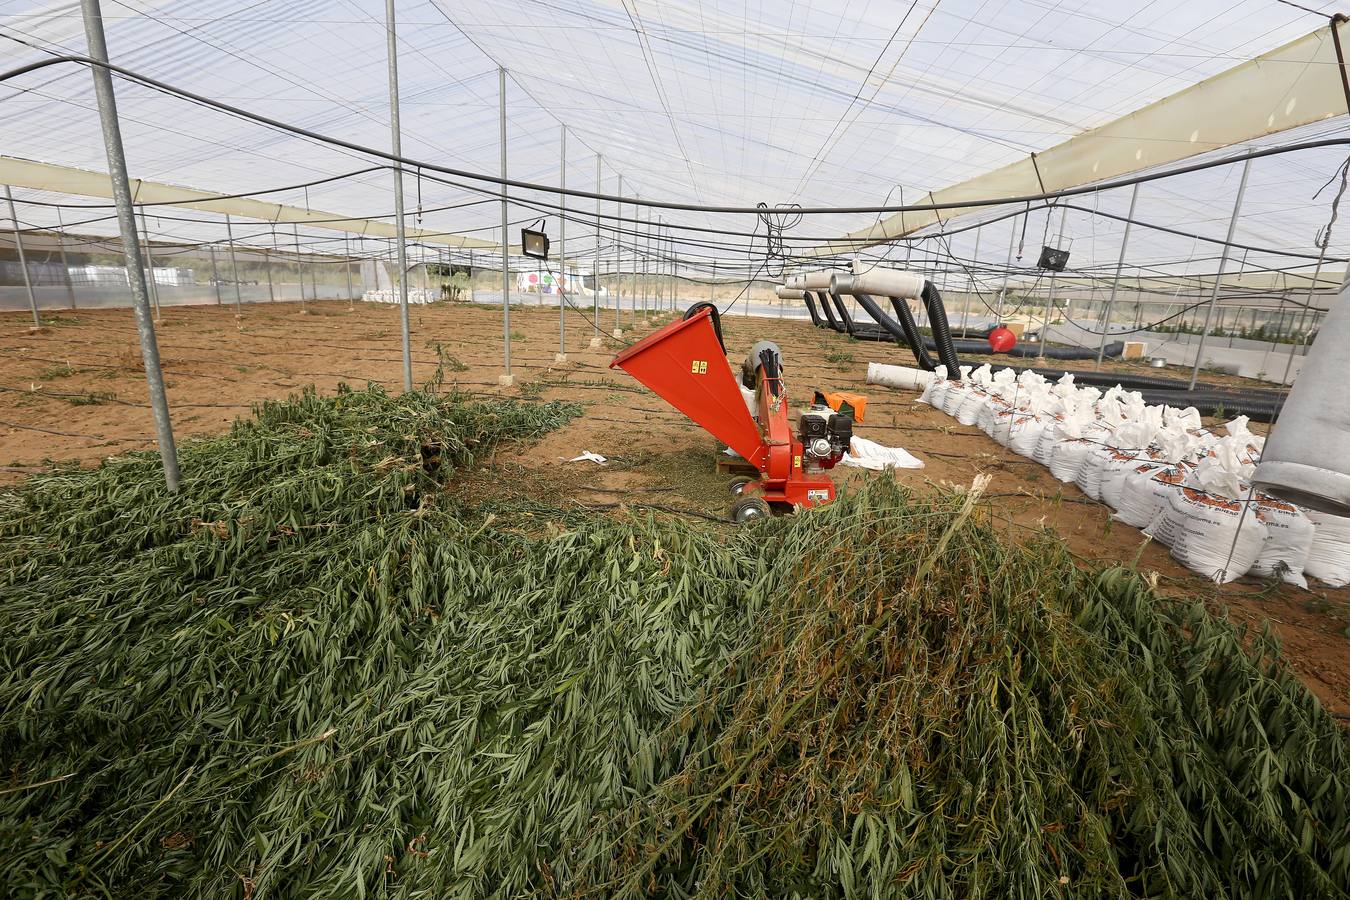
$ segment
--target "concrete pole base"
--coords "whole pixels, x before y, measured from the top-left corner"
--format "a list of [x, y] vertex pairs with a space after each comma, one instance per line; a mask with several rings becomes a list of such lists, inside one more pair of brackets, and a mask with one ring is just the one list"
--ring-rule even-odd
[[568, 360], [568, 355], [563, 352], [556, 352], [554, 358], [556, 363], [566, 363]]
[[589, 345], [590, 349], [597, 349], [601, 348], [602, 344], [602, 340], [599, 336], [595, 336], [590, 339]]
[[620, 328], [615, 328], [612, 333], [612, 337], [620, 340], [623, 336], [623, 330]]
[[515, 374], [500, 374], [497, 379], [498, 386], [507, 387], [512, 387], [515, 383]]

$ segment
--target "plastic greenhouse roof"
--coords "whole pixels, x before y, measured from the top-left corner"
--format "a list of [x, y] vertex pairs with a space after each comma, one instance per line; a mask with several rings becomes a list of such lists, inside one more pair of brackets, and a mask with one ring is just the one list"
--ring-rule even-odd
[[[602, 191], [630, 196], [715, 205], [863, 206], [909, 201], [1029, 157], [1325, 26], [1327, 20], [1281, 2], [961, 0], [735, 3], [716, 0], [495, 0], [489, 3], [398, 0], [398, 41], [404, 154], [416, 159], [497, 176], [499, 170], [498, 66], [508, 70], [508, 175], [525, 182], [559, 183], [561, 126], [567, 126], [567, 186], [594, 191], [599, 153]], [[111, 61], [194, 92], [359, 144], [389, 148], [384, 3], [375, 0], [102, 0]], [[260, 194], [270, 202], [388, 221], [392, 218], [391, 175], [379, 170], [298, 190], [272, 189], [369, 168], [371, 157], [272, 129], [117, 78], [123, 133], [131, 176], [220, 193]], [[88, 71], [68, 63], [0, 84], [0, 154], [96, 171], [107, 169]], [[1347, 158], [1344, 147], [1260, 159], [1254, 166], [1236, 242], [1309, 254], [1335, 189], [1313, 196]], [[1226, 166], [1141, 187], [1137, 218], [1222, 239], [1238, 171]], [[406, 176], [409, 225], [498, 241], [500, 210], [491, 184], [445, 184], [413, 170]], [[3, 69], [86, 49], [78, 3], [0, 0]], [[1213, 271], [1217, 249], [1187, 237], [1138, 228], [1131, 235], [1129, 263], [1180, 273]], [[60, 212], [63, 224], [98, 234], [116, 230], [99, 203], [55, 191], [15, 190], [25, 225], [52, 227], [58, 211], [32, 202], [92, 204]], [[1077, 267], [1114, 265], [1122, 223], [1071, 210], [1064, 228]], [[710, 261], [755, 272], [746, 237], [689, 232], [675, 248], [693, 268]], [[222, 238], [219, 215], [159, 208], [149, 213], [153, 235], [187, 241]], [[809, 215], [788, 236], [826, 238], [870, 227], [875, 215]], [[751, 232], [755, 216], [656, 210], [665, 223]], [[573, 199], [567, 205], [583, 221], [568, 224], [569, 253], [593, 252], [595, 200]], [[1022, 225], [1010, 219], [980, 230], [981, 260], [1001, 260]], [[1348, 133], [1344, 116], [1252, 143], [1256, 145]], [[1128, 189], [1077, 198], [1076, 205], [1124, 216]], [[1025, 247], [1058, 230], [1034, 209], [1027, 220]], [[1313, 262], [1247, 252], [1242, 265], [1285, 267]], [[959, 258], [973, 255], [974, 231], [943, 243]], [[313, 249], [341, 249], [342, 237], [314, 232], [306, 241]], [[512, 229], [545, 213], [518, 204], [511, 208]], [[1327, 253], [1346, 256], [1350, 240], [1336, 234]], [[518, 190], [516, 200], [552, 202], [554, 198]], [[235, 225], [248, 240], [267, 233]]]

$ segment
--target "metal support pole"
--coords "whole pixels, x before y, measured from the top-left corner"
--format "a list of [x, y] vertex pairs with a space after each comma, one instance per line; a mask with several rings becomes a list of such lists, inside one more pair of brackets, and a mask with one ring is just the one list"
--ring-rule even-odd
[[507, 189], [505, 182], [507, 170], [506, 79], [505, 68], [499, 68], [499, 118], [501, 175], [503, 182], [501, 189], [501, 242], [503, 301], [504, 377], [509, 381], [511, 374], [510, 322], [508, 210]]
[[298, 235], [298, 225], [293, 225], [293, 234], [296, 251], [296, 270], [299, 287], [302, 312], [305, 310], [305, 289], [303, 281], [303, 273], [301, 257], [300, 243]]
[[28, 299], [33, 320], [33, 328], [40, 328], [41, 324], [33, 288], [27, 267], [25, 253], [22, 238], [18, 224], [10, 186], [6, 184], [4, 189], [18, 254], [21, 272]]
[[[615, 292], [614, 301], [615, 318], [614, 323], [614, 334], [616, 338], [621, 332], [621, 325], [620, 318], [622, 291], [622, 263], [621, 222], [623, 211], [622, 199], [618, 199], [615, 207], [616, 217], [613, 229], [615, 268], [614, 283]], [[619, 173], [617, 184], [617, 197], [621, 198], [623, 193], [623, 176]]]
[[566, 298], [571, 285], [567, 283], [567, 274], [565, 250], [566, 246], [567, 196], [565, 192], [566, 186], [566, 126], [561, 128], [560, 173], [560, 188], [559, 201], [561, 208], [559, 212], [559, 272], [556, 286], [559, 310], [559, 362], [566, 357], [565, 329], [566, 315]]
[[[264, 269], [267, 277], [269, 297], [269, 302], [275, 302], [275, 294], [271, 269], [272, 263], [272, 257], [267, 252], [266, 247], [261, 250], [264, 260]], [[275, 230], [273, 229], [272, 236], [275, 244]]]
[[1207, 308], [1203, 329], [1197, 348], [1189, 388], [1194, 391], [1203, 357], [1203, 349], [1220, 291], [1224, 272], [1232, 243], [1244, 196], [1251, 164], [1251, 157], [1244, 161], [1238, 189], [1215, 279], [1210, 301]]
[[64, 241], [64, 227], [59, 206], [56, 211], [58, 221], [57, 242], [66, 286], [71, 309], [75, 310], [77, 306], [76, 298]]
[[[1045, 346], [1048, 341], [1049, 320], [1054, 301], [1054, 291], [1058, 272], [1052, 270], [1045, 307], [1043, 322], [1038, 344], [1038, 359], [1042, 361], [1045, 359], [1044, 352]], [[1068, 208], [1064, 207], [1061, 213], [1061, 222], [1056, 246], [1057, 250], [1062, 247]]]
[[[591, 343], [593, 347], [598, 347], [600, 342], [599, 331], [599, 322], [600, 310], [599, 303], [600, 281], [600, 268], [599, 257], [601, 238], [601, 201], [597, 196], [596, 203], [596, 225], [593, 267], [593, 325], [594, 331]], [[596, 194], [602, 193], [602, 156], [597, 153], [596, 164]]]
[[[969, 271], [970, 290], [967, 295], [963, 307], [962, 324], [961, 329], [963, 338], [967, 336], [967, 326], [970, 307], [971, 295], [976, 293], [974, 273]], [[975, 230], [975, 245], [972, 263], [977, 270], [979, 262], [978, 263], [981, 230], [978, 226]]]
[[242, 317], [240, 283], [232, 233], [232, 223], [228, 213], [225, 217], [227, 229], [227, 237], [236, 302], [236, 317]]
[[472, 247], [469, 251], [469, 302], [475, 302], [475, 296], [474, 279], [475, 275], [474, 256]]
[[[1316, 286], [1325, 257], [1327, 247], [1330, 239], [1329, 229], [1319, 249], [1319, 256], [1306, 298], [1304, 310], [1300, 313], [1298, 329], [1302, 330], [1302, 324], [1309, 307], [1311, 307]], [[1298, 344], [1291, 342], [1289, 355], [1281, 381], [1281, 385], [1288, 384], [1292, 363]], [[1306, 334], [1311, 333], [1311, 327], [1305, 334], [1304, 341], [1306, 345]]]
[[653, 259], [653, 266], [655, 270], [656, 290], [656, 298], [658, 309], [666, 310], [666, 302], [665, 287], [663, 281], [664, 267], [662, 263], [663, 244], [662, 233], [662, 219], [658, 216], [656, 228], [653, 237], [655, 253]]
[[[157, 440], [168, 490], [175, 493], [179, 486], [179, 468], [148, 295], [136, 235], [136, 228], [112, 81], [108, 69], [99, 64], [91, 67], [108, 165], [109, 178], [116, 206], [128, 277], [130, 282], [150, 402], [156, 427]], [[108, 55], [98, 0], [81, 0], [89, 56], [97, 63], [108, 63]]]
[[996, 325], [1002, 325], [1004, 303], [1007, 296], [1017, 235], [1017, 222], [1015, 216], [1010, 222], [1010, 239], [1005, 267], [1005, 276], [996, 305]]
[[153, 271], [154, 263], [149, 237], [147, 219], [144, 207], [141, 207], [142, 245], [146, 271], [146, 275], [156, 321], [159, 321], [162, 315], [162, 311], [157, 284]]
[[410, 392], [413, 388], [407, 278], [407, 265], [403, 186], [403, 170], [401, 160], [401, 135], [397, 65], [397, 40], [396, 33], [395, 0], [386, 0], [386, 14], [388, 81], [390, 105], [391, 148], [394, 158], [394, 189], [400, 310], [404, 390]]
[[273, 246], [273, 253], [275, 257], [279, 252], [279, 246], [275, 224], [271, 227], [271, 234]]
[[207, 247], [211, 263], [212, 281], [213, 288], [218, 307], [222, 302], [220, 292], [218, 272], [214, 244]]
[[1117, 295], [1133, 219], [1135, 213], [1140, 184], [1136, 182], [1132, 189], [1131, 198], [1125, 224], [1115, 277], [1105, 308], [1098, 352], [1096, 359], [1096, 370], [1101, 368], [1110, 325], [1112, 308]]
[[[349, 309], [354, 308], [354, 294], [352, 282], [351, 261], [349, 237], [344, 234], [344, 270], [346, 281], [349, 304]], [[269, 291], [270, 289], [270, 274], [269, 276]]]
[[650, 310], [649, 285], [648, 273], [650, 258], [650, 228], [651, 208], [649, 205], [646, 209], [646, 220], [643, 226], [641, 258], [642, 272], [641, 289], [644, 321], [649, 319]]

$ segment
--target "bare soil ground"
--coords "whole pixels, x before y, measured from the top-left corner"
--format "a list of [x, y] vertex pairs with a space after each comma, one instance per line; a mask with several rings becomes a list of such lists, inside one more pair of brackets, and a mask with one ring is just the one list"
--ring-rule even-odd
[[[993, 474], [989, 511], [1015, 537], [1047, 529], [1087, 562], [1134, 562], [1171, 594], [1202, 597], [1240, 622], [1273, 624], [1298, 675], [1336, 712], [1350, 714], [1350, 589], [1305, 591], [1246, 580], [1221, 588], [1185, 570], [1133, 528], [1110, 522], [1109, 509], [1054, 479], [1044, 467], [1003, 449], [978, 430], [913, 401], [917, 395], [863, 384], [868, 361], [913, 364], [906, 351], [892, 345], [857, 342], [795, 321], [727, 315], [723, 325], [733, 361], [759, 339], [774, 339], [783, 351], [789, 388], [800, 398], [815, 388], [854, 390], [869, 396], [866, 420], [856, 433], [887, 445], [904, 447], [927, 462], [926, 469], [886, 475], [836, 469], [837, 481], [892, 476], [923, 490], [942, 483], [967, 484], [980, 472]], [[557, 364], [559, 311], [528, 306], [511, 310], [513, 388], [500, 388], [502, 319], [500, 307], [436, 305], [412, 309], [414, 382], [425, 383], [437, 370], [437, 343], [446, 355], [445, 381], [472, 393], [583, 402], [586, 415], [530, 448], [501, 455], [460, 489], [524, 493], [601, 508], [640, 505], [720, 518], [728, 507], [727, 478], [714, 471], [714, 442], [705, 432], [608, 363], [621, 343], [607, 338], [600, 349], [591, 349], [592, 325], [576, 312], [567, 313], [567, 362]], [[222, 432], [257, 401], [285, 396], [308, 385], [330, 392], [339, 383], [377, 382], [396, 390], [402, 383], [397, 307], [322, 301], [302, 310], [294, 304], [246, 306], [240, 320], [229, 307], [167, 308], [158, 333], [177, 437]], [[59, 461], [93, 464], [112, 454], [153, 448], [153, 433], [133, 316], [128, 309], [49, 314], [41, 331], [29, 333], [25, 314], [4, 314], [0, 327], [0, 482], [14, 483]], [[609, 465], [561, 462], [585, 450], [606, 455]], [[650, 329], [625, 317], [626, 342]], [[601, 318], [612, 329], [612, 311]]]

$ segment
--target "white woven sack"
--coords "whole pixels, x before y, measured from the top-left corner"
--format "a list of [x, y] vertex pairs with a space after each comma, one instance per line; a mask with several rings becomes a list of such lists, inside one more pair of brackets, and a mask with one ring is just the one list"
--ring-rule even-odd
[[1296, 506], [1265, 494], [1256, 493], [1256, 513], [1267, 527], [1267, 536], [1259, 555], [1249, 572], [1264, 577], [1278, 577], [1283, 581], [1306, 589], [1308, 585], [1303, 573], [1314, 540], [1315, 526], [1308, 516]]
[[1314, 526], [1314, 533], [1304, 570], [1305, 574], [1333, 587], [1342, 587], [1350, 583], [1350, 519], [1314, 511], [1306, 510], [1306, 515]]
[[1231, 582], [1246, 573], [1257, 560], [1267, 537], [1267, 526], [1253, 511], [1243, 514], [1245, 502], [1182, 484], [1171, 492], [1168, 504], [1151, 527], [1154, 539], [1168, 546], [1172, 557], [1188, 568], [1219, 583]]
[[1113, 518], [1124, 523], [1148, 532], [1170, 503], [1171, 497], [1177, 491], [1184, 476], [1184, 471], [1177, 467], [1149, 462], [1139, 465], [1126, 475], [1120, 494], [1120, 503]]
[[972, 388], [968, 393], [966, 399], [960, 406], [953, 415], [959, 424], [967, 426], [974, 425], [988, 402], [988, 395], [982, 390], [978, 388]]

